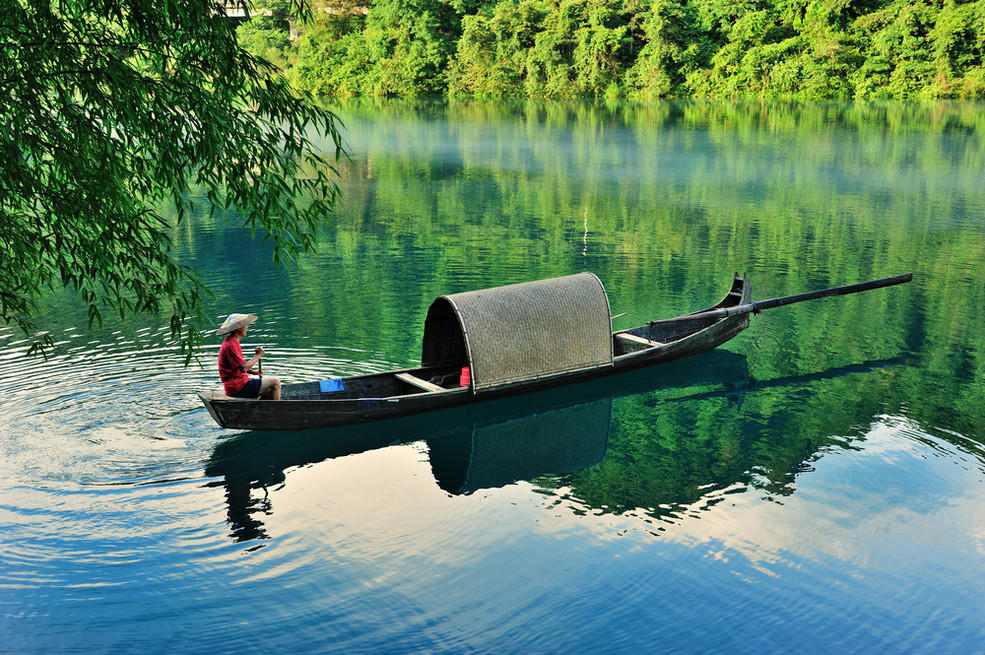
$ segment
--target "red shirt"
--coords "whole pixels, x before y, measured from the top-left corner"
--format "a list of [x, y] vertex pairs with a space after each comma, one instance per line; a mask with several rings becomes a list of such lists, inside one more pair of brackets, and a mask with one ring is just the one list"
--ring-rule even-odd
[[219, 351], [218, 364], [220, 379], [223, 383], [225, 394], [230, 395], [236, 393], [249, 381], [249, 376], [244, 370], [246, 363], [243, 357], [240, 342], [233, 338], [227, 338], [222, 343]]

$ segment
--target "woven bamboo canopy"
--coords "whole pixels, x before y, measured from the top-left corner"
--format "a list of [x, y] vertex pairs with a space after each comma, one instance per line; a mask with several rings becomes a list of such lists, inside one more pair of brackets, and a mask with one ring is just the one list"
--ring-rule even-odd
[[611, 325], [608, 298], [601, 282], [592, 272], [442, 296], [431, 304], [426, 318], [422, 352], [422, 366], [457, 364], [470, 366], [473, 391], [479, 393], [504, 385], [535, 378], [612, 365]]

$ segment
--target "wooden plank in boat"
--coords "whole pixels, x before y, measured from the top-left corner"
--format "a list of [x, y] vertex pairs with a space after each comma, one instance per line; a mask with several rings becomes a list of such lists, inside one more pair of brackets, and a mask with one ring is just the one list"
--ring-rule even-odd
[[622, 342], [627, 343], [643, 345], [647, 347], [659, 347], [665, 345], [664, 343], [650, 340], [628, 333], [620, 333], [615, 336]]
[[445, 391], [446, 389], [440, 386], [416, 377], [407, 373], [396, 373], [394, 377], [406, 383], [429, 392], [441, 391]]

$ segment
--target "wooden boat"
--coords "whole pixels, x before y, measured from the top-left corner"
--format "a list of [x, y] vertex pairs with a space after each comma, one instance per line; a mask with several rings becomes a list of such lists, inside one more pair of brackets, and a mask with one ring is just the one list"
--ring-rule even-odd
[[283, 386], [280, 401], [231, 398], [217, 390], [199, 394], [210, 414], [223, 428], [281, 430], [306, 429], [375, 421], [499, 398], [664, 363], [710, 350], [730, 340], [749, 325], [750, 314], [792, 303], [878, 288], [911, 281], [912, 273], [861, 283], [754, 302], [747, 277], [735, 275], [728, 293], [712, 307], [673, 318], [653, 321], [631, 329], [612, 331], [609, 301], [601, 281], [591, 272], [562, 277], [442, 296], [433, 301], [425, 320], [421, 367]]

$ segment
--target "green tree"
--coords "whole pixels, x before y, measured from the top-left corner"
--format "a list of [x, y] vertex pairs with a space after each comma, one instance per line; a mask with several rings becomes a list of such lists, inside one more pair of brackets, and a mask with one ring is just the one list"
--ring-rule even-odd
[[280, 27], [272, 15], [260, 14], [253, 17], [238, 27], [236, 31], [238, 41], [245, 50], [267, 61], [281, 70], [287, 69], [289, 65], [287, 54], [289, 46], [289, 34], [287, 30]]
[[[550, 98], [623, 96], [648, 99], [660, 97], [905, 98], [984, 97], [985, 88], [985, 0], [375, 0], [318, 0], [319, 20], [300, 31], [301, 36], [285, 49], [289, 77], [298, 87], [322, 95], [424, 96], [429, 95]], [[256, 54], [280, 61], [280, 47], [270, 48], [271, 41], [286, 42], [286, 23], [280, 36], [242, 30]]]
[[369, 69], [372, 65], [363, 35], [367, 9], [360, 1], [339, 1], [326, 5], [321, 2], [314, 5], [315, 18], [305, 25], [299, 37], [294, 43], [294, 66], [288, 73], [289, 79], [299, 88], [319, 96], [353, 96], [362, 94]]
[[504, 0], [488, 11], [464, 16], [462, 23], [462, 35], [458, 42], [456, 56], [450, 61], [448, 73], [449, 92], [453, 95], [470, 94], [481, 97], [501, 97], [522, 96], [527, 54], [534, 45], [536, 36], [542, 29], [547, 7], [538, 0], [521, 0], [514, 2]]
[[866, 57], [863, 64], [851, 77], [856, 96], [862, 98], [890, 98], [982, 97], [985, 86], [985, 1], [960, 3], [949, 0], [930, 2], [907, 2], [896, 0], [879, 10], [860, 17], [852, 27], [863, 47]]
[[704, 70], [718, 46], [702, 26], [695, 4], [673, 0], [653, 0], [649, 11], [641, 12], [643, 39], [645, 43], [625, 77], [626, 95], [645, 98], [650, 98], [685, 95], [683, 82], [688, 75]]
[[443, 94], [446, 90], [445, 71], [449, 59], [454, 52], [461, 30], [461, 18], [450, 4], [439, 0], [379, 0], [370, 7], [363, 36], [371, 63], [366, 82], [367, 91], [373, 95], [411, 97]]
[[[48, 289], [71, 287], [88, 307], [90, 325], [109, 309], [124, 317], [133, 313], [169, 313], [172, 332], [187, 357], [192, 357], [206, 289], [193, 270], [176, 262], [170, 253], [172, 229], [193, 206], [193, 197], [204, 197], [210, 210], [227, 209], [240, 213], [246, 227], [272, 241], [275, 262], [313, 248], [316, 229], [331, 212], [338, 195], [334, 169], [308, 138], [313, 129], [334, 139], [336, 159], [342, 152], [336, 117], [293, 91], [271, 64], [241, 48], [222, 0], [0, 0], [0, 271], [0, 319], [32, 334], [37, 299]], [[308, 13], [305, 0], [296, 0], [291, 13], [304, 19]]]

